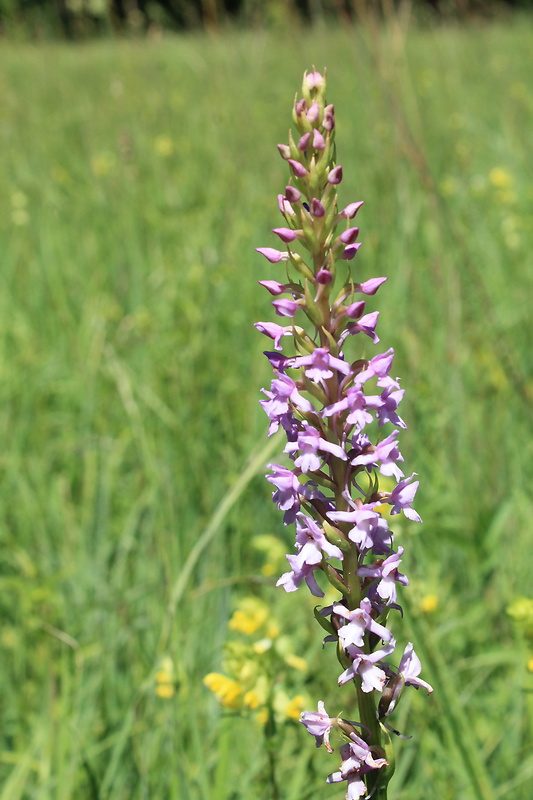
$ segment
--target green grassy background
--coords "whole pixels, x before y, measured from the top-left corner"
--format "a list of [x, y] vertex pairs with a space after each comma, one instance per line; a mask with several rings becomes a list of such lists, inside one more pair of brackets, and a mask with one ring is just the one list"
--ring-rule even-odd
[[[272, 797], [264, 772], [263, 744], [257, 723], [222, 713], [201, 678], [220, 666], [227, 621], [238, 596], [257, 592], [289, 621], [296, 648], [314, 665], [306, 687], [311, 696], [349, 711], [350, 692], [335, 689], [333, 655], [320, 649], [320, 633], [303, 592], [288, 598], [263, 576], [252, 536], [269, 533], [290, 541], [262, 476], [267, 425], [257, 400], [270, 375], [253, 322], [274, 317], [258, 280], [278, 275], [252, 248], [274, 244], [270, 228], [280, 224], [276, 199], [288, 176], [274, 145], [286, 140], [292, 101], [306, 67], [329, 68], [329, 100], [336, 105], [338, 157], [345, 168], [340, 200], [366, 200], [358, 218], [364, 245], [353, 266], [358, 280], [385, 274], [390, 279], [378, 296], [382, 346], [397, 349], [396, 370], [406, 391], [403, 455], [422, 480], [417, 506], [426, 524], [398, 531], [412, 588], [404, 592], [406, 618], [396, 629], [404, 641], [412, 636], [436, 693], [430, 698], [414, 694], [397, 721], [414, 739], [398, 743], [399, 761], [390, 800], [529, 800], [533, 790], [533, 676], [526, 668], [531, 649], [505, 613], [515, 596], [531, 596], [532, 378], [533, 113], [531, 19], [479, 27], [407, 31], [398, 23], [380, 31], [316, 29], [285, 34], [250, 33], [83, 45], [2, 46], [0, 53], [0, 238], [0, 402], [1, 458], [0, 800], [132, 799], [231, 800]], [[342, 788], [323, 784], [338, 761], [317, 750], [301, 726], [291, 726], [278, 761], [284, 800], [343, 797]], [[173, 660], [177, 690], [172, 698], [157, 697], [154, 676], [164, 656]], [[439, 596], [436, 612], [423, 615], [419, 603], [428, 593]]]

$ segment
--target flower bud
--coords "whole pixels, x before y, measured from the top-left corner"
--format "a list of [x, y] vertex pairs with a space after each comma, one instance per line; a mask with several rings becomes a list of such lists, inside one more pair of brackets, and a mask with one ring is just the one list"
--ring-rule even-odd
[[317, 150], [321, 151], [325, 149], [325, 141], [323, 135], [315, 128], [313, 131], [313, 147]]
[[301, 193], [293, 186], [286, 186], [285, 190], [285, 194], [286, 198], [290, 203], [294, 203], [299, 201], [301, 197]]
[[317, 102], [314, 102], [309, 109], [306, 114], [308, 121], [312, 124], [316, 124], [319, 119], [319, 106]]
[[356, 254], [362, 243], [358, 242], [346, 246], [343, 253], [341, 256], [341, 259], [346, 260], [352, 260]]
[[324, 78], [319, 72], [315, 71], [308, 74], [307, 71], [304, 75], [304, 79], [303, 88], [311, 91], [314, 89], [321, 89], [324, 84]]
[[338, 165], [330, 171], [327, 179], [330, 184], [334, 185], [339, 184], [342, 180], [342, 166]]
[[349, 228], [345, 231], [340, 234], [340, 241], [345, 244], [352, 244], [356, 239], [359, 232], [359, 227], [352, 227], [354, 228]]
[[276, 312], [280, 316], [293, 317], [299, 305], [298, 301], [291, 300], [287, 298], [282, 298], [272, 302]]
[[291, 205], [283, 195], [279, 193], [278, 198], [278, 206], [281, 213], [284, 217], [294, 217], [295, 215]]
[[315, 217], [320, 218], [324, 216], [325, 212], [324, 207], [320, 201], [315, 198], [313, 198], [311, 202], [310, 213]]
[[334, 115], [334, 107], [332, 103], [324, 108], [324, 115], [322, 124], [324, 129], [329, 132], [333, 131], [335, 126]]
[[289, 243], [293, 241], [297, 238], [297, 232], [289, 228], [277, 228], [272, 230], [272, 232], [279, 236], [280, 239], [284, 242]]
[[294, 110], [297, 117], [300, 117], [304, 112], [306, 108], [306, 103], [305, 99], [302, 98], [301, 100], [295, 103]]
[[316, 276], [318, 283], [323, 285], [327, 285], [331, 283], [333, 279], [333, 275], [328, 269], [323, 267], [319, 271]]
[[299, 151], [305, 151], [308, 147], [311, 136], [310, 132], [306, 132], [308, 133], [303, 134], [299, 140], [297, 146]]
[[367, 295], [374, 295], [382, 284], [387, 281], [387, 277], [380, 277], [378, 278], [370, 279], [360, 284], [355, 284], [354, 289]]
[[303, 178], [309, 174], [305, 167], [299, 162], [294, 160], [295, 159], [287, 158], [288, 162], [292, 169], [295, 176], [299, 178]]
[[285, 260], [289, 260], [289, 254], [286, 252], [277, 250], [273, 248], [265, 247], [267, 248], [255, 248], [257, 252], [263, 255], [269, 261], [272, 263], [276, 263]]
[[359, 301], [354, 303], [347, 307], [346, 311], [346, 315], [351, 319], [359, 319], [363, 313], [366, 304], [365, 301]]
[[270, 294], [275, 296], [281, 294], [286, 290], [285, 285], [273, 280], [266, 280], [264, 281], [259, 281], [258, 283], [266, 288], [270, 293]]

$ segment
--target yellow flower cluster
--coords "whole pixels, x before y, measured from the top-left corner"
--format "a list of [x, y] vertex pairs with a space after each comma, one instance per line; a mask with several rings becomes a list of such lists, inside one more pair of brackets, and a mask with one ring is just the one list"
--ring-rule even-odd
[[489, 173], [489, 182], [491, 186], [495, 191], [495, 197], [497, 201], [505, 204], [516, 202], [516, 195], [513, 189], [513, 178], [509, 171], [501, 167], [494, 167]]
[[160, 669], [156, 672], [155, 677], [156, 684], [155, 691], [157, 696], [164, 699], [169, 699], [174, 696], [175, 690], [175, 685], [174, 666], [171, 657], [166, 657], [162, 659]]
[[[523, 632], [528, 643], [533, 649], [533, 598], [522, 597], [518, 597], [507, 607], [507, 613], [511, 618]], [[533, 673], [533, 652], [527, 662], [527, 670]]]
[[289, 719], [297, 720], [309, 701], [303, 694], [291, 695], [286, 686], [288, 669], [303, 673], [308, 669], [306, 661], [292, 652], [289, 638], [280, 636], [279, 624], [263, 601], [256, 597], [248, 596], [240, 601], [228, 624], [230, 630], [246, 637], [245, 641], [230, 641], [225, 645], [224, 673], [210, 673], [204, 677], [204, 683], [215, 695], [223, 707], [237, 711], [255, 712], [255, 717], [259, 724], [265, 724], [273, 713], [279, 722]]
[[12, 209], [11, 218], [14, 225], [21, 226], [26, 225], [29, 221], [30, 217], [27, 209], [28, 199], [24, 193], [20, 191], [14, 191], [11, 197], [11, 203]]

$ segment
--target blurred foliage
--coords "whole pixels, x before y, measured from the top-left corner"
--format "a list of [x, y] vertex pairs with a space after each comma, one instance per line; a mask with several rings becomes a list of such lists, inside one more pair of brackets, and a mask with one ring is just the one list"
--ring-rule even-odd
[[265, 26], [277, 28], [328, 21], [334, 21], [346, 24], [363, 21], [370, 15], [385, 19], [398, 14], [414, 14], [422, 20], [459, 19], [472, 16], [489, 17], [513, 9], [533, 9], [533, 0], [0, 0], [0, 31], [6, 35], [23, 36], [58, 36], [73, 39], [118, 33], [139, 34], [147, 32], [156, 33], [166, 29], [175, 30], [202, 29], [215, 30], [230, 23], [254, 27]]

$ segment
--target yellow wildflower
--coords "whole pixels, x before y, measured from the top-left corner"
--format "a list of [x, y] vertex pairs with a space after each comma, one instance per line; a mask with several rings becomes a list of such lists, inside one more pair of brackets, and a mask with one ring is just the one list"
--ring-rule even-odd
[[306, 671], [308, 667], [306, 660], [294, 654], [290, 654], [285, 657], [285, 662], [290, 666], [302, 672]]
[[246, 692], [243, 698], [243, 701], [246, 706], [251, 709], [257, 709], [261, 703], [260, 698], [258, 692], [254, 690], [251, 690]]
[[297, 695], [291, 699], [286, 707], [285, 712], [287, 717], [291, 719], [298, 720], [302, 712], [305, 710], [306, 700], [303, 695]]
[[274, 639], [278, 637], [280, 632], [279, 624], [275, 621], [271, 621], [268, 625], [267, 630], [267, 635], [270, 639]]
[[494, 167], [489, 173], [489, 183], [495, 188], [504, 190], [508, 190], [512, 187], [513, 179], [510, 173], [506, 169], [499, 167]]
[[112, 169], [114, 165], [114, 159], [112, 154], [108, 152], [106, 152], [93, 156], [91, 160], [91, 170], [96, 177], [102, 177], [108, 174]]
[[452, 177], [446, 177], [441, 181], [439, 185], [440, 191], [442, 196], [447, 197], [454, 195], [457, 191], [457, 184], [456, 180]]
[[175, 692], [174, 683], [174, 666], [171, 658], [167, 656], [162, 659], [160, 669], [155, 674], [156, 687], [155, 691], [157, 696], [167, 699], [173, 696]]
[[263, 535], [254, 536], [253, 543], [254, 547], [265, 556], [266, 560], [261, 569], [262, 574], [269, 577], [277, 575], [285, 562], [285, 547], [278, 537], [268, 534]]
[[264, 638], [254, 643], [253, 648], [254, 652], [258, 654], [262, 654], [268, 651], [272, 646], [272, 640], [268, 638]]
[[262, 725], [264, 725], [268, 722], [269, 716], [268, 710], [266, 708], [262, 708], [257, 714], [256, 717], [257, 721]]
[[507, 607], [507, 614], [518, 623], [526, 624], [533, 624], [533, 599], [525, 597], [518, 597]]
[[423, 613], [428, 614], [435, 612], [438, 606], [439, 602], [438, 596], [435, 594], [429, 594], [424, 596], [420, 602], [420, 609]]
[[269, 614], [268, 606], [257, 598], [251, 597], [247, 597], [242, 600], [228, 623], [230, 629], [249, 635], [256, 633], [265, 623], [268, 620]]
[[238, 682], [219, 673], [210, 673], [204, 677], [203, 683], [214, 693], [222, 706], [232, 708], [237, 708], [239, 704], [239, 699], [242, 693], [242, 687]]
[[164, 699], [169, 699], [174, 696], [175, 691], [174, 686], [168, 683], [158, 683], [156, 687], [156, 695]]
[[157, 154], [164, 158], [169, 157], [174, 151], [174, 144], [172, 140], [169, 136], [161, 135], [156, 138], [154, 142], [154, 148]]
[[533, 672], [533, 654], [529, 659], [527, 663], [527, 668], [529, 672]]
[[280, 723], [288, 719], [297, 720], [305, 708], [309, 706], [310, 701], [307, 696], [300, 694], [292, 697], [282, 688], [275, 691], [273, 702], [276, 718]]

